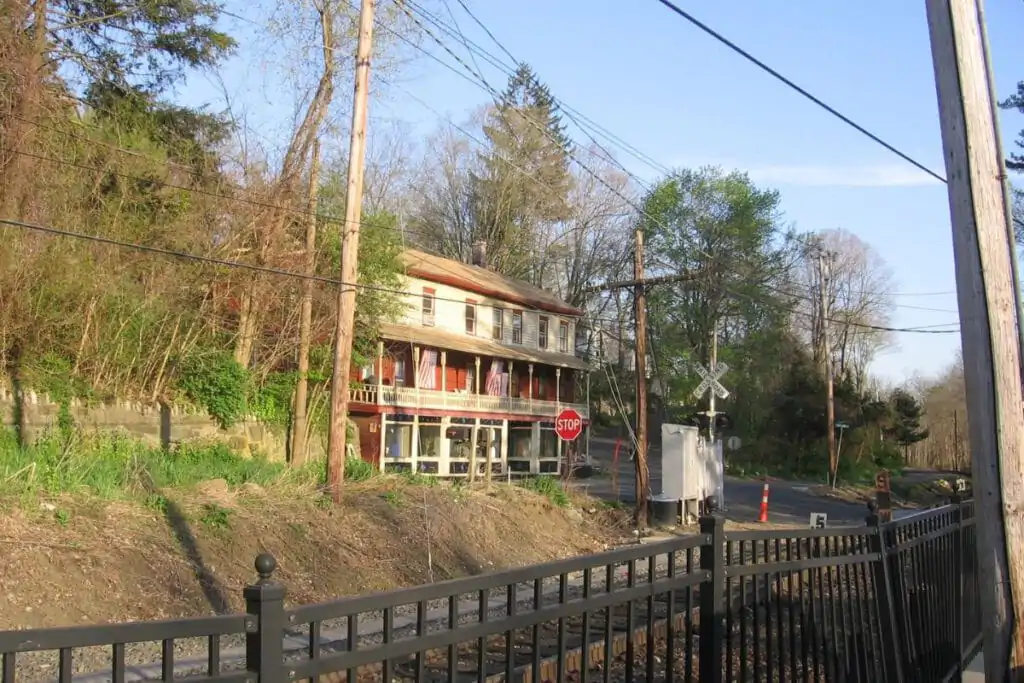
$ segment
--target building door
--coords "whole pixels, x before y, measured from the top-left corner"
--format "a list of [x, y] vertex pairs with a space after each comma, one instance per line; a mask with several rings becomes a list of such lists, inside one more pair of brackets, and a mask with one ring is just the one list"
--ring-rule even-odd
[[360, 457], [364, 460], [370, 462], [376, 468], [380, 468], [380, 434], [383, 416], [370, 416], [366, 417], [351, 417], [359, 429]]

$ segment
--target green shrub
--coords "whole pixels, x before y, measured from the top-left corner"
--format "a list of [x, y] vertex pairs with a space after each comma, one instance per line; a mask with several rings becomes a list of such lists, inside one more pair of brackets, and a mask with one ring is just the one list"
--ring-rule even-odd
[[185, 360], [180, 370], [177, 385], [193, 403], [201, 407], [225, 430], [245, 417], [247, 410], [247, 399], [250, 393], [251, 379], [248, 370], [236, 361], [231, 353], [224, 351], [217, 351], [210, 353], [193, 355]]
[[559, 507], [568, 507], [570, 503], [568, 495], [562, 486], [561, 482], [555, 476], [542, 476], [538, 477], [532, 477], [522, 480], [521, 485], [525, 488], [548, 498], [551, 503]]

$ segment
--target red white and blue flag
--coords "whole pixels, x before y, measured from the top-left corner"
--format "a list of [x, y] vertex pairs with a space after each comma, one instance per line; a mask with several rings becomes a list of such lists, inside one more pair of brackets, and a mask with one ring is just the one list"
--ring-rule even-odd
[[506, 394], [507, 380], [507, 375], [503, 373], [503, 361], [493, 359], [487, 377], [485, 390], [487, 395], [496, 396], [502, 396]]
[[417, 385], [419, 388], [431, 390], [436, 388], [436, 374], [435, 370], [438, 362], [438, 351], [431, 349], [422, 349], [421, 352], [417, 378]]

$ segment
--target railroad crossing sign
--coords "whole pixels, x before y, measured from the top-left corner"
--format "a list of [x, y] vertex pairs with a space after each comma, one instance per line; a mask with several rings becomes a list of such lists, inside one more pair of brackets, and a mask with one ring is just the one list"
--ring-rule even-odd
[[566, 408], [559, 413], [555, 421], [555, 433], [564, 441], [573, 441], [579, 437], [582, 432], [583, 427], [582, 418], [578, 412], [571, 408]]
[[730, 392], [718, 381], [729, 369], [728, 364], [721, 362], [716, 364], [710, 372], [699, 363], [695, 364], [695, 369], [702, 379], [701, 383], [697, 386], [693, 392], [694, 397], [698, 399], [703, 397], [710, 388], [716, 397], [724, 399], [728, 397]]

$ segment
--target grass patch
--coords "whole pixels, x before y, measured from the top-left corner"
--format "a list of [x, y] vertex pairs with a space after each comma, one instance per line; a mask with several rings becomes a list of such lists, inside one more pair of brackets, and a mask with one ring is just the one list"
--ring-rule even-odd
[[[89, 494], [105, 500], [140, 499], [151, 509], [162, 510], [167, 502], [154, 491], [165, 488], [185, 488], [207, 480], [224, 479], [232, 488], [249, 482], [263, 486], [287, 484], [314, 485], [324, 480], [323, 463], [312, 463], [301, 468], [290, 468], [284, 463], [271, 461], [261, 457], [243, 457], [221, 443], [183, 444], [168, 452], [140, 441], [116, 434], [76, 436], [69, 440], [56, 434], [45, 436], [32, 445], [21, 449], [10, 430], [0, 430], [0, 495], [36, 495]], [[360, 468], [349, 464], [354, 471]]]
[[521, 486], [538, 494], [547, 497], [551, 503], [559, 507], [567, 507], [571, 504], [569, 496], [562, 486], [561, 482], [555, 477], [531, 477], [521, 481]]

